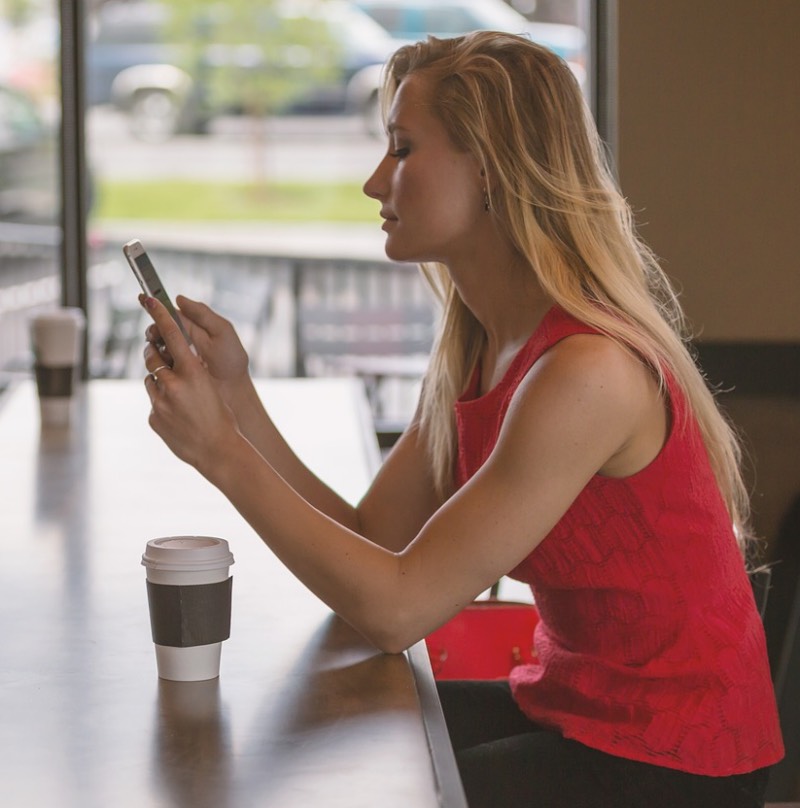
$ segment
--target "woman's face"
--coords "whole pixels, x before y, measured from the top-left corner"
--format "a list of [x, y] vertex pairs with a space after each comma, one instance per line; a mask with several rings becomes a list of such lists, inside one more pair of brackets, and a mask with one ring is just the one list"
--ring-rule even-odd
[[438, 261], [448, 265], [462, 256], [469, 256], [488, 216], [484, 209], [484, 184], [479, 163], [468, 153], [456, 149], [442, 123], [432, 111], [431, 95], [424, 75], [412, 74], [403, 80], [394, 98], [389, 114], [387, 129], [389, 137], [387, 152], [364, 186], [364, 193], [381, 202], [382, 229], [387, 233], [385, 249], [389, 258], [400, 261]]

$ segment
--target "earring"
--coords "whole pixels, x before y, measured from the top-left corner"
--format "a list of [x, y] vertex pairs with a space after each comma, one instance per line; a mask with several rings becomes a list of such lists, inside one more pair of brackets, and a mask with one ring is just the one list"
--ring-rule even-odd
[[491, 205], [489, 196], [488, 192], [485, 188], [483, 191], [483, 196], [484, 208], [485, 212], [489, 212], [491, 209]]

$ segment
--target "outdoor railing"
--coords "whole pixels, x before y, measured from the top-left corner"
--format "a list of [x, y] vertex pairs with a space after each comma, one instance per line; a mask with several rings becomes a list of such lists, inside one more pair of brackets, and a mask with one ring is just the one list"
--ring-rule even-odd
[[[392, 327], [362, 332], [358, 339], [374, 339], [376, 354], [387, 352], [387, 333], [396, 342], [392, 354], [408, 349], [418, 355], [429, 348], [434, 317], [431, 298], [415, 266], [378, 259], [306, 256], [299, 248], [294, 254], [266, 254], [258, 250], [198, 249], [190, 245], [148, 238], [148, 250], [169, 291], [204, 300], [235, 324], [249, 353], [253, 375], [268, 376], [306, 375], [310, 364], [303, 352], [303, 324], [317, 312], [336, 313], [344, 330], [330, 337], [335, 350], [344, 351], [341, 334], [353, 332], [368, 312], [391, 312]], [[54, 228], [0, 225], [0, 377], [30, 372], [31, 362], [27, 325], [31, 313], [58, 300], [58, 231]], [[122, 255], [119, 243], [94, 239], [90, 249], [90, 267], [88, 273], [89, 347], [90, 376], [134, 376], [143, 374], [141, 354], [146, 317], [137, 303], [138, 287]], [[420, 331], [420, 311], [430, 310], [430, 329]], [[353, 350], [361, 355], [374, 353], [367, 344]], [[398, 329], [408, 311], [408, 329]]]
[[0, 223], [0, 389], [16, 374], [29, 374], [31, 362], [28, 323], [29, 317], [35, 310], [52, 304], [59, 298], [58, 262], [60, 235], [58, 228], [46, 226]]

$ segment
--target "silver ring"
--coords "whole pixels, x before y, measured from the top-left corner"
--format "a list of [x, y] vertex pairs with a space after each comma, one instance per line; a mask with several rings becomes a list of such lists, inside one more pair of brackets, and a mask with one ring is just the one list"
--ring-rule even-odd
[[152, 378], [154, 382], [158, 383], [158, 376], [157, 374], [161, 371], [165, 369], [170, 369], [170, 365], [161, 365], [156, 368], [151, 372], [148, 375]]

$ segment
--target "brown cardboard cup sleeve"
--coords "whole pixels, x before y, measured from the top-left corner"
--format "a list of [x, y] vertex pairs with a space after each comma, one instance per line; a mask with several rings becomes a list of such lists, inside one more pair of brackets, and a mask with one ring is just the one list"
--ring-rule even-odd
[[72, 395], [74, 379], [76, 374], [76, 367], [47, 367], [37, 364], [35, 370], [37, 386], [40, 396], [48, 398], [53, 397], [68, 397]]
[[153, 641], [158, 645], [177, 647], [188, 647], [211, 644], [226, 640], [230, 637], [232, 576], [223, 581], [214, 583], [194, 585], [170, 585], [146, 581]]

